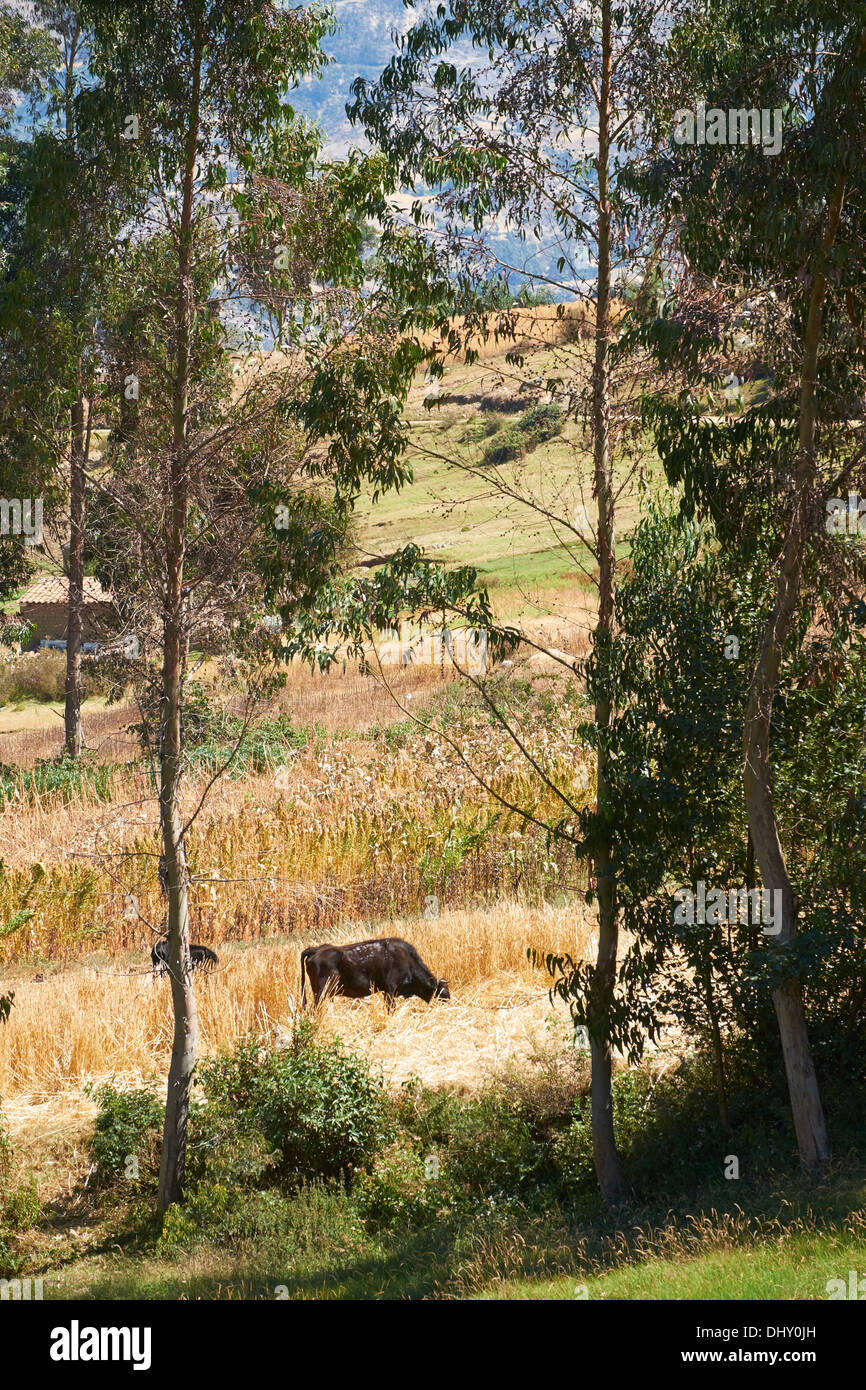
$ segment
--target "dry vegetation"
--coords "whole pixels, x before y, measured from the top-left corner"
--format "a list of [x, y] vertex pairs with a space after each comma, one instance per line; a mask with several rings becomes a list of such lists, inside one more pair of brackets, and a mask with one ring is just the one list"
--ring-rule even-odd
[[[371, 929], [360, 924], [333, 934], [334, 941], [351, 940], [361, 934], [409, 936], [434, 969], [450, 980], [452, 1003], [403, 1000], [389, 1014], [383, 999], [326, 1001], [318, 1011], [322, 1025], [382, 1064], [387, 1078], [399, 1083], [413, 1073], [432, 1083], [473, 1084], [490, 1064], [525, 1051], [532, 1037], [560, 1012], [549, 1004], [545, 975], [529, 966], [525, 950], [531, 945], [545, 951], [590, 949], [594, 923], [575, 908], [527, 907], [511, 902], [493, 909], [447, 912], [437, 919], [387, 922]], [[165, 1074], [171, 1045], [170, 993], [166, 979], [152, 981], [148, 963], [141, 960], [124, 968], [81, 965], [40, 980], [17, 980], [15, 1008], [0, 1036], [0, 1091], [6, 1099], [26, 1094], [34, 1105], [81, 1089], [86, 1082], [113, 1075], [130, 1084]], [[278, 1040], [300, 1007], [299, 955], [309, 938], [227, 950], [213, 975], [199, 979], [197, 993], [203, 1054], [231, 1047], [250, 1033]]]
[[[568, 1010], [548, 999], [546, 976], [527, 963], [527, 945], [546, 951], [593, 952], [594, 922], [584, 908], [527, 907], [512, 901], [491, 909], [447, 912], [438, 919], [388, 922], [371, 929], [361, 924], [331, 934], [338, 942], [366, 934], [409, 936], [432, 967], [450, 980], [451, 1003], [403, 1000], [389, 1013], [381, 996], [359, 1001], [329, 999], [316, 1012], [321, 1027], [369, 1058], [393, 1086], [417, 1076], [429, 1085], [471, 1090], [510, 1061], [522, 1061], [553, 1041], [567, 1040]], [[152, 980], [147, 963], [140, 959], [124, 967], [75, 966], [41, 980], [21, 978], [15, 981], [15, 1006], [7, 1026], [0, 1031], [0, 1093], [3, 1097], [3, 1116], [17, 1149], [42, 1172], [44, 1193], [55, 1193], [57, 1180], [78, 1170], [96, 1109], [84, 1086], [108, 1080], [122, 1089], [151, 1084], [161, 1092], [170, 1055], [172, 1027], [168, 980]], [[197, 986], [202, 1055], [214, 1054], [251, 1034], [280, 1045], [300, 1006], [299, 956], [310, 937], [225, 950], [217, 971]]]
[[[445, 906], [465, 906], [518, 896], [532, 903], [556, 892], [571, 893], [586, 883], [586, 872], [564, 844], [551, 848], [484, 793], [441, 731], [419, 732], [410, 719], [387, 730], [373, 717], [377, 702], [391, 698], [367, 679], [367, 727], [353, 736], [332, 736], [321, 726], [302, 749], [286, 749], [281, 764], [225, 774], [218, 779], [191, 834], [193, 936], [212, 945], [305, 931], [332, 931], [343, 923], [419, 915], [431, 893]], [[68, 795], [29, 793], [8, 801], [0, 814], [5, 863], [0, 878], [0, 959], [6, 968], [37, 962], [39, 968], [91, 953], [149, 949], [163, 929], [163, 901], [157, 875], [156, 792], [142, 763], [117, 768], [104, 783]], [[533, 795], [524, 767], [495, 727], [457, 709], [454, 719], [466, 757], [500, 793], [526, 805]], [[592, 795], [588, 756], [565, 729], [553, 731], [541, 722], [533, 729], [534, 748], [580, 803]], [[442, 686], [423, 684], [419, 672], [402, 676], [406, 709], [416, 710]], [[362, 723], [358, 686], [318, 678], [318, 685], [345, 691], [340, 716]], [[187, 783], [185, 811], [194, 811], [208, 779], [200, 770]], [[301, 707], [299, 675], [290, 689], [289, 708]]]
[[[198, 982], [202, 1052], [213, 1054], [251, 1033], [278, 1041], [298, 1008], [300, 950], [313, 942], [395, 934], [410, 938], [436, 973], [450, 979], [451, 1004], [401, 1001], [390, 1015], [381, 999], [328, 1001], [319, 1012], [321, 1025], [370, 1058], [394, 1085], [415, 1074], [428, 1083], [473, 1087], [493, 1068], [532, 1052], [542, 1039], [566, 1029], [567, 1011], [549, 1002], [547, 976], [529, 966], [526, 950], [592, 952], [594, 921], [574, 893], [587, 872], [563, 846], [555, 852], [498, 811], [440, 733], [419, 731], [410, 717], [449, 697], [450, 675], [424, 667], [390, 672], [388, 681], [409, 716], [395, 726], [400, 711], [381, 682], [350, 670], [325, 678], [294, 670], [281, 706], [310, 731], [307, 746], [287, 753], [281, 766], [218, 779], [192, 835], [193, 938], [219, 947], [218, 972]], [[164, 1084], [172, 1028], [167, 981], [151, 982], [149, 948], [162, 926], [163, 901], [157, 879], [156, 803], [142, 763], [118, 764], [102, 787], [68, 795], [23, 795], [0, 810], [4, 862], [0, 883], [0, 929], [25, 911], [33, 914], [0, 938], [4, 988], [15, 988], [14, 1009], [0, 1036], [0, 1084], [5, 1120], [26, 1153], [79, 1142], [95, 1112], [84, 1085], [113, 1077], [117, 1085]], [[524, 794], [523, 772], [490, 724], [474, 719], [460, 733], [474, 760], [502, 791]], [[587, 754], [562, 733], [537, 724], [535, 742], [584, 800], [592, 794]], [[87, 719], [88, 742], [121, 738], [134, 714], [128, 709], [93, 712]], [[25, 766], [48, 733], [36, 730], [18, 751]], [[187, 784], [187, 809], [194, 807], [207, 779], [198, 771]], [[429, 893], [440, 898], [440, 916], [423, 916]]]
[[[548, 978], [528, 963], [526, 948], [591, 956], [595, 922], [575, 891], [585, 886], [587, 870], [563, 845], [553, 850], [483, 793], [444, 736], [418, 730], [412, 720], [431, 705], [441, 710], [455, 675], [446, 667], [387, 668], [387, 685], [349, 665], [324, 677], [295, 666], [273, 714], [288, 713], [295, 728], [308, 730], [307, 744], [273, 765], [219, 778], [191, 835], [192, 936], [219, 948], [220, 968], [197, 983], [202, 1055], [232, 1046], [250, 1033], [279, 1043], [298, 1009], [300, 950], [313, 942], [394, 934], [408, 937], [452, 991], [449, 1005], [404, 1000], [389, 1014], [382, 999], [327, 1001], [318, 1012], [320, 1025], [369, 1058], [395, 1086], [415, 1074], [428, 1084], [473, 1089], [493, 1071], [568, 1035], [567, 1009], [548, 1000]], [[112, 764], [101, 784], [62, 795], [29, 791], [0, 805], [0, 984], [16, 991], [10, 1021], [0, 1032], [0, 1086], [5, 1120], [22, 1155], [59, 1173], [79, 1168], [96, 1107], [83, 1088], [112, 1077], [118, 1086], [163, 1085], [172, 1040], [168, 981], [151, 982], [148, 952], [163, 923], [155, 792], [132, 730], [135, 708], [86, 703], [84, 737], [94, 763]], [[585, 652], [591, 600], [584, 588], [548, 589], [543, 576], [519, 568], [521, 589], [532, 589], [531, 614], [520, 621], [531, 640], [565, 655]], [[0, 710], [0, 764], [28, 769], [62, 751], [62, 706], [45, 704]], [[460, 745], [497, 790], [524, 804], [537, 795], [505, 741], [484, 721], [459, 722]], [[580, 806], [594, 795], [590, 759], [561, 720], [556, 732], [537, 722], [525, 735]], [[548, 368], [546, 354], [580, 336], [582, 326], [549, 310], [520, 313], [535, 335], [523, 377]], [[542, 686], [563, 668], [529, 647], [517, 666]], [[391, 538], [382, 508], [361, 525], [366, 549], [388, 548]], [[199, 769], [187, 781], [185, 810], [194, 809], [208, 779]], [[450, 388], [473, 393], [472, 369], [455, 369]], [[513, 605], [491, 575], [497, 613], [508, 618]], [[420, 521], [415, 497], [406, 493], [392, 519], [399, 530], [405, 507]], [[435, 423], [420, 407], [425, 385], [420, 374], [408, 408]], [[461, 430], [468, 411], [455, 405], [444, 412]], [[423, 917], [428, 894], [439, 897], [440, 916]], [[201, 676], [214, 686], [220, 677], [209, 662]], [[503, 344], [491, 344], [480, 355], [502, 357]], [[503, 391], [502, 359], [490, 380]]]

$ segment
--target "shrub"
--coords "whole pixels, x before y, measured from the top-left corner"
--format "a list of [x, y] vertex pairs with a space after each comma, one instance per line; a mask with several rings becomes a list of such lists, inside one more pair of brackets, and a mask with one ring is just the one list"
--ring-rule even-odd
[[364, 1230], [351, 1200], [343, 1189], [314, 1180], [288, 1196], [272, 1189], [252, 1191], [225, 1183], [205, 1183], [193, 1189], [184, 1204], [171, 1206], [164, 1219], [159, 1245], [166, 1253], [179, 1249], [192, 1249], [204, 1245], [230, 1245], [235, 1251], [245, 1245], [259, 1268], [267, 1271], [271, 1288], [282, 1281], [304, 1276], [305, 1266], [312, 1275], [320, 1272], [330, 1251], [343, 1258], [364, 1249]]
[[78, 759], [61, 758], [40, 760], [32, 769], [22, 769], [0, 764], [0, 807], [6, 801], [21, 798], [32, 801], [35, 797], [54, 796], [64, 803], [86, 792], [104, 802], [111, 799], [116, 765], [109, 763], [96, 763], [85, 756]]
[[519, 421], [507, 425], [491, 437], [482, 454], [482, 463], [497, 465], [519, 457], [561, 433], [563, 425], [563, 413], [560, 407], [554, 403], [534, 405], [522, 415]]
[[214, 721], [207, 725], [200, 717], [196, 722], [201, 738], [189, 748], [189, 757], [192, 765], [212, 772], [228, 761], [237, 745], [228, 770], [233, 777], [240, 777], [250, 772], [261, 773], [269, 771], [283, 763], [288, 755], [307, 746], [311, 739], [311, 730], [306, 727], [296, 728], [286, 714], [273, 718], [265, 718], [253, 724], [242, 735], [243, 721], [234, 716], [214, 716]]
[[482, 452], [482, 464], [495, 466], [505, 463], [523, 455], [527, 449], [527, 441], [518, 423], [511, 423], [492, 436]]
[[0, 1278], [14, 1278], [19, 1274], [24, 1261], [20, 1248], [20, 1236], [36, 1225], [40, 1218], [41, 1208], [35, 1180], [32, 1176], [26, 1181], [16, 1180], [14, 1173], [14, 1157], [12, 1145], [0, 1114]]
[[524, 414], [519, 423], [519, 428], [531, 444], [545, 442], [561, 432], [563, 424], [563, 413], [561, 407], [555, 403], [537, 403]]
[[375, 1158], [371, 1169], [360, 1174], [354, 1196], [358, 1212], [373, 1233], [385, 1230], [404, 1232], [433, 1225], [446, 1217], [453, 1205], [452, 1189], [442, 1171], [445, 1160], [440, 1153], [425, 1152], [404, 1134]]
[[123, 1178], [136, 1180], [147, 1184], [155, 1181], [158, 1171], [158, 1159], [164, 1115], [164, 1104], [148, 1090], [124, 1092], [106, 1084], [92, 1092], [100, 1107], [90, 1150], [97, 1169], [97, 1181], [104, 1185], [110, 1185]]
[[346, 1051], [338, 1038], [318, 1044], [311, 1025], [305, 1020], [296, 1029], [288, 1050], [266, 1050], [253, 1041], [242, 1044], [235, 1052], [201, 1064], [199, 1080], [207, 1100], [205, 1125], [214, 1144], [232, 1135], [259, 1136], [275, 1159], [273, 1167], [278, 1180], [292, 1186], [307, 1178], [347, 1176], [370, 1162], [389, 1131], [390, 1108], [385, 1088], [363, 1059]]
[[482, 414], [469, 422], [461, 433], [461, 443], [478, 443], [490, 438], [494, 434], [505, 426], [506, 420], [503, 414], [494, 410], [487, 410]]
[[549, 1137], [520, 1099], [509, 1095], [504, 1089], [497, 1088], [482, 1093], [462, 1107], [451, 1133], [441, 1172], [458, 1206], [505, 1206], [516, 1202], [532, 1206], [549, 1201], [549, 1190], [556, 1185], [557, 1174]]

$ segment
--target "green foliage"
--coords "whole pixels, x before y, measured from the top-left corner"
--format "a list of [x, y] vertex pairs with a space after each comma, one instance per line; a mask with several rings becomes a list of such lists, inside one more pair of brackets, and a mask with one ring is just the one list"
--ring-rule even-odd
[[111, 797], [116, 766], [110, 763], [100, 763], [85, 757], [74, 759], [63, 758], [39, 760], [32, 769], [14, 768], [0, 764], [0, 803], [18, 800], [29, 801], [50, 796], [65, 804], [83, 793], [101, 801], [109, 801]]
[[[591, 747], [602, 745], [608, 766], [606, 798], [579, 814], [577, 856], [594, 857], [600, 843], [610, 840], [622, 922], [632, 942], [621, 968], [609, 1019], [614, 1044], [640, 1057], [647, 1038], [656, 1036], [664, 1018], [673, 1016], [691, 1036], [704, 1037], [714, 1010], [727, 1022], [748, 1017], [753, 1027], [768, 1002], [751, 959], [756, 943], [751, 928], [702, 925], [680, 928], [673, 922], [674, 892], [683, 885], [740, 886], [746, 881], [747, 835], [740, 785], [741, 712], [746, 693], [739, 677], [755, 641], [755, 619], [750, 604], [751, 572], [743, 566], [735, 580], [721, 565], [710, 534], [682, 517], [651, 510], [632, 538], [632, 573], [620, 586], [616, 600], [617, 636], [611, 641], [596, 640], [584, 667], [589, 697], [612, 695], [617, 711], [607, 732], [598, 728], [591, 717], [578, 726], [578, 737]], [[575, 1023], [589, 1026], [594, 978], [591, 966], [564, 958], [549, 961], [556, 993], [570, 1002]], [[726, 634], [738, 634], [742, 653], [739, 662], [726, 660]], [[711, 994], [699, 987], [709, 978]]]
[[560, 407], [554, 403], [536, 405], [527, 410], [518, 421], [508, 424], [490, 437], [483, 450], [482, 463], [497, 465], [522, 456], [561, 433], [563, 426], [563, 413]]
[[[15, 933], [34, 916], [34, 909], [22, 908], [13, 913], [0, 927], [0, 940]], [[14, 995], [4, 996], [6, 1002], [5, 1009], [0, 1007], [0, 1016], [4, 1022], [8, 1019], [9, 1012]]]
[[4, 621], [0, 618], [0, 646], [14, 647], [19, 644], [23, 646], [28, 643], [36, 630], [34, 624], [23, 619], [14, 616]]
[[461, 823], [456, 807], [452, 807], [449, 816], [449, 823], [443, 832], [438, 829], [431, 830], [427, 843], [419, 859], [419, 873], [426, 893], [437, 891], [444, 896], [450, 878], [460, 867], [467, 856], [478, 851], [485, 843], [500, 819], [500, 813], [494, 811], [481, 825]]
[[295, 727], [287, 714], [259, 720], [245, 728], [239, 717], [225, 715], [218, 708], [209, 706], [206, 719], [199, 716], [198, 708], [194, 705], [189, 723], [194, 727], [186, 729], [190, 741], [188, 754], [191, 765], [212, 772], [228, 762], [231, 777], [242, 777], [248, 774], [271, 771], [285, 761], [288, 756], [307, 747], [311, 740], [312, 732], [307, 726]]
[[416, 1139], [404, 1134], [376, 1155], [371, 1168], [359, 1175], [354, 1195], [355, 1207], [369, 1232], [399, 1234], [432, 1226], [449, 1216], [452, 1204], [450, 1184], [442, 1180], [439, 1155], [429, 1151], [422, 1151]]
[[91, 1148], [92, 1157], [97, 1169], [97, 1180], [101, 1185], [110, 1186], [125, 1179], [151, 1185], [155, 1180], [158, 1169], [158, 1152], [164, 1116], [164, 1103], [148, 1090], [120, 1091], [108, 1083], [91, 1091], [99, 1107]]
[[35, 1179], [31, 1176], [26, 1181], [16, 1175], [14, 1151], [0, 1112], [0, 1278], [12, 1278], [19, 1274], [23, 1265], [22, 1238], [39, 1225], [42, 1212]]
[[554, 297], [550, 290], [542, 285], [535, 285], [529, 280], [524, 280], [515, 292], [505, 278], [491, 277], [478, 290], [478, 304], [486, 308], [497, 310], [513, 308], [526, 308], [554, 304]]
[[271, 1188], [259, 1190], [223, 1182], [201, 1184], [192, 1191], [183, 1205], [173, 1205], [165, 1216], [158, 1246], [160, 1252], [185, 1251], [205, 1246], [247, 1250], [259, 1268], [268, 1271], [266, 1285], [270, 1298], [280, 1280], [293, 1281], [306, 1270], [313, 1280], [320, 1276], [325, 1251], [342, 1261], [364, 1251], [364, 1230], [354, 1203], [341, 1186], [311, 1180], [289, 1195]]
[[274, 1179], [290, 1187], [315, 1177], [348, 1177], [371, 1161], [388, 1127], [387, 1097], [382, 1082], [374, 1076], [366, 1062], [345, 1050], [339, 1040], [319, 1043], [306, 1020], [295, 1029], [290, 1049], [265, 1051], [252, 1041], [241, 1046], [235, 1052], [201, 1063], [198, 1079], [208, 1103], [198, 1115], [191, 1140], [191, 1161], [198, 1155], [207, 1162], [207, 1150], [216, 1151], [230, 1135], [254, 1140], [252, 1152], [258, 1164], [263, 1156], [260, 1139], [274, 1157]]

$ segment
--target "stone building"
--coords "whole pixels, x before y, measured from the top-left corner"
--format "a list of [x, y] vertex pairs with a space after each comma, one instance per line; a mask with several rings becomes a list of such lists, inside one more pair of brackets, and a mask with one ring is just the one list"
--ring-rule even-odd
[[[43, 639], [66, 640], [68, 605], [68, 578], [64, 576], [44, 576], [35, 581], [19, 599], [20, 616], [35, 625], [35, 631], [28, 645], [30, 650], [37, 649]], [[105, 639], [111, 628], [114, 611], [110, 596], [94, 577], [86, 576], [84, 580], [83, 642]]]

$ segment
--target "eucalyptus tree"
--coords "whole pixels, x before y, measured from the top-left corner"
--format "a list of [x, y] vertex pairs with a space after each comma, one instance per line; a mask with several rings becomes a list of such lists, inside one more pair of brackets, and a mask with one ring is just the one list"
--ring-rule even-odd
[[0, 7], [0, 119], [4, 148], [14, 145], [15, 137], [13, 127], [15, 114], [22, 101], [38, 95], [42, 84], [56, 62], [57, 52], [56, 39], [40, 20], [40, 14], [31, 15], [22, 7], [5, 0]]
[[57, 44], [55, 64], [44, 76], [39, 93], [8, 160], [3, 192], [5, 273], [0, 292], [0, 310], [5, 396], [18, 448], [26, 447], [53, 503], [64, 497], [69, 521], [65, 563], [68, 579], [65, 712], [65, 751], [74, 758], [81, 752], [81, 654], [88, 475], [99, 457], [97, 430], [116, 409], [116, 402], [105, 394], [102, 368], [100, 313], [113, 260], [121, 251], [124, 228], [136, 205], [135, 162], [101, 140], [104, 117], [95, 102], [87, 63], [88, 43], [79, 12], [74, 5], [43, 3], [34, 12]]
[[[706, 6], [684, 23], [677, 37], [684, 62], [702, 86], [703, 108], [681, 127], [682, 141], [653, 167], [645, 190], [676, 214], [684, 275], [648, 329], [662, 363], [680, 367], [680, 384], [652, 401], [648, 410], [669, 480], [683, 489], [685, 506], [713, 517], [723, 545], [741, 546], [751, 533], [768, 560], [760, 599], [761, 635], [751, 668], [743, 736], [743, 786], [751, 839], [764, 888], [782, 895], [782, 923], [776, 941], [774, 998], [800, 1155], [806, 1169], [819, 1169], [829, 1154], [829, 1142], [806, 1025], [802, 987], [815, 963], [798, 929], [798, 900], [789, 867], [792, 844], [783, 824], [791, 812], [776, 801], [772, 749], [779, 723], [773, 707], [811, 632], [847, 626], [865, 575], [860, 532], [836, 536], [828, 526], [827, 506], [857, 485], [865, 489], [863, 435], [866, 212], [862, 135], [866, 113], [866, 24], [861, 4], [770, 1]], [[753, 130], [763, 111], [782, 122], [784, 136], [769, 147]], [[729, 138], [731, 111], [748, 116], [744, 137]], [[755, 379], [737, 408], [730, 391], [748, 376]]]
[[[123, 112], [146, 177], [148, 200], [106, 306], [107, 372], [134, 376], [139, 397], [112, 441], [99, 497], [106, 555], [123, 581], [142, 648], [136, 683], [158, 778], [160, 876], [167, 898], [168, 957], [174, 1020], [159, 1190], [161, 1211], [183, 1196], [188, 1103], [199, 1034], [189, 955], [189, 833], [213, 779], [193, 801], [186, 779], [185, 719], [192, 697], [192, 646], [208, 623], [219, 622], [248, 694], [260, 689], [277, 654], [260, 619], [277, 604], [286, 619], [312, 609], [317, 591], [339, 571], [348, 520], [363, 485], [378, 493], [406, 479], [400, 401], [419, 355], [390, 308], [393, 279], [420, 274], [398, 245], [388, 246], [387, 171], [381, 160], [352, 159], [344, 168], [321, 162], [319, 134], [292, 112], [287, 93], [320, 69], [328, 16], [316, 9], [288, 9], [272, 0], [160, 0], [147, 4], [83, 4], [91, 36], [90, 67], [102, 96], [105, 141], [119, 149], [123, 131], [110, 125], [111, 113]], [[385, 272], [371, 285], [362, 254], [365, 220], [378, 222]]]
[[[37, 100], [44, 90], [44, 84], [57, 60], [57, 45], [52, 35], [11, 4], [5, 3], [0, 6], [0, 172], [5, 172], [23, 137], [22, 132], [15, 129], [15, 116], [22, 103]], [[0, 427], [0, 484], [4, 497], [24, 497], [39, 489], [40, 463], [13, 405], [7, 404]], [[0, 545], [0, 593], [12, 592], [25, 581], [30, 572], [27, 537], [8, 535]], [[7, 218], [10, 210], [7, 191], [0, 206], [0, 275], [5, 274], [9, 254]], [[6, 343], [0, 368], [8, 387], [8, 357], [16, 351]]]
[[[432, 240], [441, 242], [459, 265], [457, 307], [466, 311], [465, 333], [490, 332], [490, 279], [517, 277], [536, 289], [583, 300], [582, 326], [568, 346], [552, 350], [559, 359], [546, 384], [553, 391], [565, 387], [573, 413], [586, 415], [594, 525], [583, 507], [551, 505], [486, 472], [488, 486], [527, 503], [598, 590], [593, 641], [600, 651], [613, 637], [617, 559], [616, 502], [641, 456], [635, 427], [641, 373], [616, 355], [626, 281], [641, 285], [662, 273], [665, 214], [648, 217], [629, 184], [629, 170], [668, 137], [669, 119], [685, 89], [686, 76], [671, 63], [667, 38], [681, 7], [649, 0], [551, 4], [546, 0], [453, 0], [423, 14], [399, 40], [399, 50], [376, 84], [358, 79], [349, 113], [397, 166], [405, 187], [415, 189], [414, 217]], [[619, 935], [616, 867], [611, 852], [614, 813], [608, 794], [605, 734], [613, 715], [613, 695], [598, 682], [593, 693], [598, 805], [577, 850], [592, 857], [599, 921], [598, 956], [590, 978], [571, 979], [580, 992], [575, 1019], [588, 1025], [591, 1042], [593, 1142], [600, 1189], [612, 1203], [624, 1194], [625, 1181], [614, 1138], [611, 1099], [611, 1021]], [[492, 323], [506, 337], [517, 321], [506, 307]], [[526, 260], [516, 260], [521, 240], [526, 243]]]

